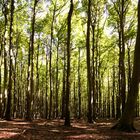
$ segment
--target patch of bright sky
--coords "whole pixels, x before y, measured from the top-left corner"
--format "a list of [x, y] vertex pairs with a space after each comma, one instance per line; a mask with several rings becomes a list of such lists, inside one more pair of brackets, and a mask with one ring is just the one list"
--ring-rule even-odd
[[41, 3], [42, 7], [42, 11], [41, 12], [37, 12], [36, 15], [37, 18], [44, 18], [48, 12], [49, 11], [49, 7], [51, 3], [51, 2], [47, 0], [43, 0]]
[[78, 7], [76, 8], [81, 8], [82, 7], [82, 3], [81, 0], [78, 0]]
[[64, 15], [68, 13], [69, 11], [69, 2], [67, 2], [67, 3], [62, 9], [60, 15]]
[[[80, 0], [78, 0], [78, 7], [76, 8], [81, 8], [82, 6], [82, 1]], [[80, 12], [80, 16], [82, 17], [86, 17], [86, 13], [84, 12]]]
[[112, 27], [107, 27], [106, 25], [106, 21], [109, 15], [107, 9], [105, 7], [103, 15], [103, 20], [102, 21], [103, 23], [101, 24], [105, 24], [104, 31], [105, 35], [109, 37], [111, 37], [113, 29]]
[[43, 10], [47, 12], [48, 12], [49, 8], [48, 7], [50, 6], [51, 2], [47, 0], [43, 0]]

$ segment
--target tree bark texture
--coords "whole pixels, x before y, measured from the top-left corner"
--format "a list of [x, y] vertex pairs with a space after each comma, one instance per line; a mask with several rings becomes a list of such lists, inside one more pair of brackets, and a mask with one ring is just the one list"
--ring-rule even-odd
[[11, 120], [11, 103], [12, 97], [11, 99], [12, 95], [12, 56], [11, 52], [13, 47], [12, 38], [13, 26], [14, 12], [14, 0], [11, 0], [10, 11], [10, 22], [9, 37], [9, 55], [10, 59], [9, 70], [9, 75], [8, 88], [7, 103], [6, 110], [5, 119], [7, 120]]
[[87, 30], [86, 43], [86, 53], [87, 67], [87, 86], [88, 100], [88, 109], [87, 118], [89, 123], [92, 123], [92, 114], [91, 99], [91, 95], [92, 89], [91, 85], [92, 87], [91, 82], [91, 70], [90, 65], [91, 67], [90, 62], [90, 30], [91, 16], [91, 0], [88, 0], [88, 10], [87, 14], [88, 14], [87, 26]]
[[66, 105], [65, 120], [65, 126], [70, 126], [70, 116], [69, 103], [70, 89], [70, 69], [71, 71], [70, 67], [71, 69], [70, 64], [70, 52], [71, 54], [70, 50], [71, 51], [70, 47], [71, 49], [70, 45], [71, 31], [71, 22], [73, 11], [74, 6], [73, 5], [73, 0], [70, 0], [70, 8], [67, 19], [67, 68], [66, 83], [66, 99], [65, 97], [66, 101]]

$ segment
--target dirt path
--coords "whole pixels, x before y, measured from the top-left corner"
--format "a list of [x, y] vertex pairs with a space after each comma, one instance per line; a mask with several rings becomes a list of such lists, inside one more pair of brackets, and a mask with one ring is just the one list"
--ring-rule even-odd
[[[115, 121], [107, 120], [99, 121], [93, 124], [88, 124], [82, 121], [74, 121], [72, 122], [72, 126], [68, 128], [68, 127], [63, 126], [63, 120], [53, 120], [49, 121], [43, 120], [36, 120], [30, 123], [22, 120], [18, 120], [10, 121], [11, 122], [1, 120], [0, 123], [0, 139], [15, 140], [111, 140], [109, 139], [116, 140], [140, 140], [140, 132], [132, 133], [131, 134], [122, 132], [115, 131], [110, 129], [114, 122]], [[138, 128], [140, 123], [137, 119], [137, 126]]]

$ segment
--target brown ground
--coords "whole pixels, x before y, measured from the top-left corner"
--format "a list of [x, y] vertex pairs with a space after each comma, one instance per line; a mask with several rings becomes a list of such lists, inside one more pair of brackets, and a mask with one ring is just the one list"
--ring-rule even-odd
[[[100, 120], [93, 124], [89, 124], [83, 121], [72, 121], [72, 126], [68, 128], [68, 127], [63, 126], [63, 120], [53, 120], [49, 121], [43, 120], [36, 120], [30, 123], [22, 120], [18, 120], [8, 121], [1, 120], [0, 123], [0, 139], [7, 140], [140, 140], [140, 131], [138, 131], [134, 133], [126, 133], [113, 130], [110, 130], [111, 127], [115, 122], [111, 120]], [[140, 126], [140, 121], [138, 118], [136, 122], [136, 126], [139, 130]]]

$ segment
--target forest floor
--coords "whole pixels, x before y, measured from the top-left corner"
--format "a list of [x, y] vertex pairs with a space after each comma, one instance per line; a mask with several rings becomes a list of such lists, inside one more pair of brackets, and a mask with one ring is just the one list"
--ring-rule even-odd
[[117, 122], [113, 120], [100, 120], [93, 124], [89, 124], [84, 121], [80, 120], [81, 121], [72, 120], [71, 127], [66, 127], [63, 125], [65, 121], [61, 120], [35, 120], [31, 122], [27, 122], [23, 120], [16, 120], [18, 119], [10, 121], [0, 120], [0, 139], [7, 140], [140, 140], [140, 119], [136, 119], [135, 123], [135, 127], [139, 130], [134, 133], [119, 132], [119, 131], [109, 129]]

